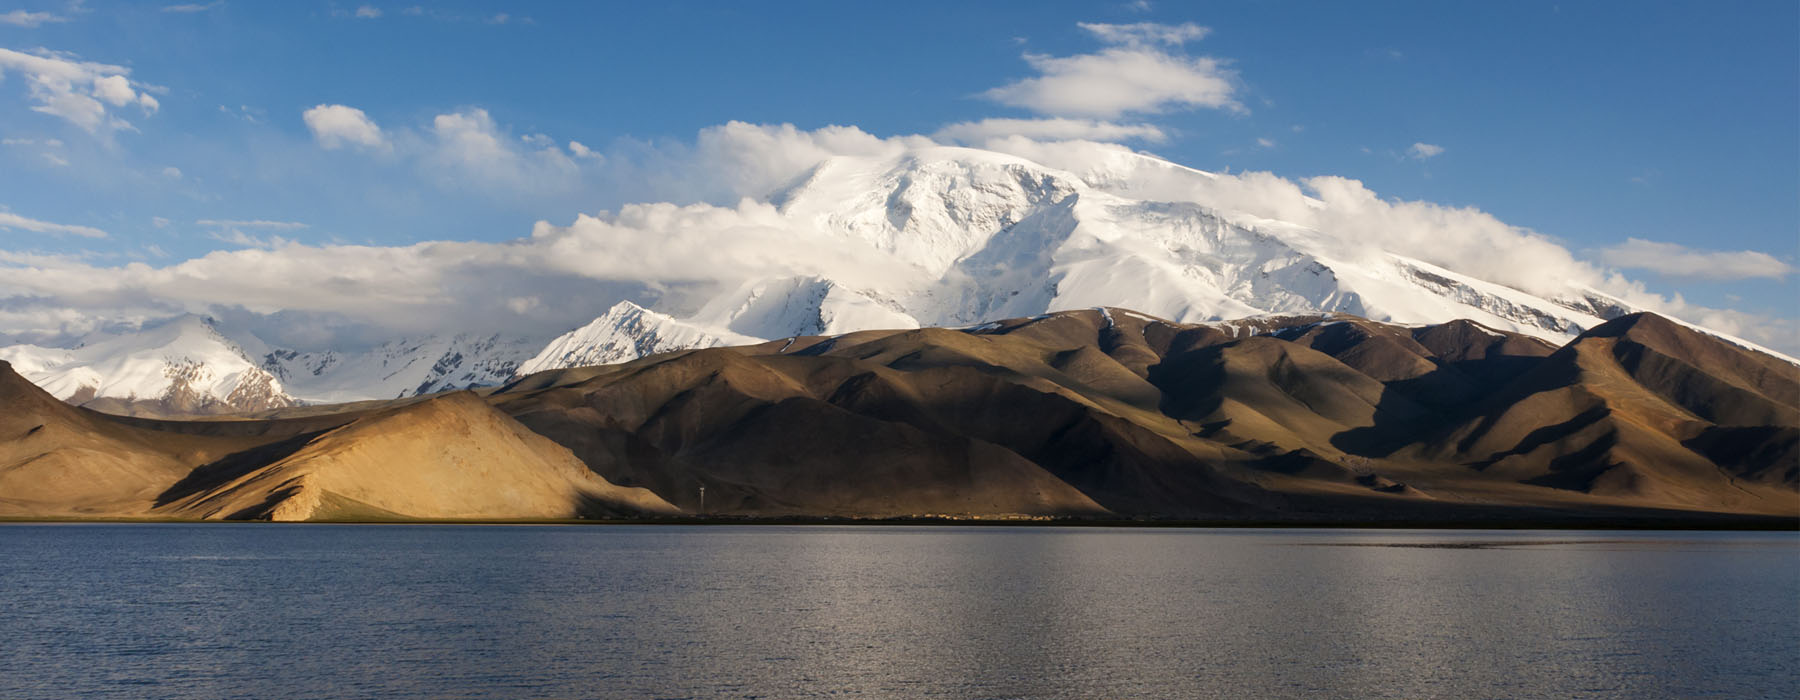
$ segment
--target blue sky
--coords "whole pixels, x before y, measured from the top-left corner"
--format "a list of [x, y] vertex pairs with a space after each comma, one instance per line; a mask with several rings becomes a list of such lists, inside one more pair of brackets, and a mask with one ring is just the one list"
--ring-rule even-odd
[[[502, 241], [527, 235], [539, 219], [559, 223], [633, 200], [727, 199], [731, 193], [658, 181], [642, 174], [692, 145], [701, 130], [733, 120], [811, 128], [850, 124], [877, 136], [936, 133], [947, 125], [997, 118], [1074, 118], [1156, 129], [1163, 137], [1125, 142], [1198, 169], [1355, 177], [1384, 197], [1473, 207], [1554, 238], [1581, 257], [1622, 270], [1654, 291], [1714, 307], [1788, 319], [1799, 317], [1790, 280], [1800, 241], [1800, 6], [1792, 2], [1698, 3], [941, 3], [456, 3], [412, 9], [412, 3], [224, 2], [169, 5], [91, 1], [0, 4], [0, 151], [0, 251], [79, 259], [91, 266], [166, 265], [213, 252], [297, 242], [399, 245], [428, 240]], [[1208, 64], [1228, 84], [1223, 95], [1072, 108], [997, 89], [1042, 75], [1044, 61], [1103, 54], [1111, 45], [1081, 22], [1196, 28], [1176, 40], [1144, 39], [1145, 51]], [[130, 83], [123, 95], [76, 87], [104, 112], [97, 123], [33, 80], [31, 56], [87, 67], [79, 79], [122, 74]], [[467, 168], [480, 153], [445, 153], [446, 132], [503, 138], [519, 156], [506, 170]], [[352, 108], [380, 133], [364, 143], [342, 121], [310, 126], [303, 114], [323, 104]], [[628, 174], [600, 172], [605, 164], [634, 163]]]

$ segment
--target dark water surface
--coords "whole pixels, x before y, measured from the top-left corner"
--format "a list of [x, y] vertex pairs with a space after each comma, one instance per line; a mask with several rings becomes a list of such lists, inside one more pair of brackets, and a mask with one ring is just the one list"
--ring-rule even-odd
[[570, 527], [257, 525], [0, 525], [0, 696], [9, 697], [960, 697], [1800, 697], [1800, 536], [1790, 533], [1470, 532], [1006, 528], [574, 526]]

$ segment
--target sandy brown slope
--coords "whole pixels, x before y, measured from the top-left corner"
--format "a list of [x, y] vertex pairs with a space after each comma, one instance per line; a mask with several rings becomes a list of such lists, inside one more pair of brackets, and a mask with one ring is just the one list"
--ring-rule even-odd
[[38, 516], [96, 517], [126, 515], [149, 510], [160, 491], [189, 472], [180, 461], [99, 415], [60, 402], [14, 372], [10, 365], [0, 360], [0, 516], [15, 517]]
[[469, 393], [437, 397], [383, 411], [355, 411], [291, 419], [167, 421], [105, 415], [57, 401], [0, 363], [0, 517], [37, 517], [339, 519], [551, 518], [672, 514], [676, 509], [645, 491], [615, 487], [588, 470], [565, 449], [533, 433]]
[[313, 438], [287, 456], [216, 484], [188, 483], [175, 491], [187, 491], [158, 508], [160, 514], [205, 519], [260, 519], [284, 521], [384, 517], [440, 519], [541, 519], [678, 513], [676, 509], [646, 490], [614, 486], [590, 471], [567, 450], [527, 430], [468, 392], [458, 392], [363, 417]]

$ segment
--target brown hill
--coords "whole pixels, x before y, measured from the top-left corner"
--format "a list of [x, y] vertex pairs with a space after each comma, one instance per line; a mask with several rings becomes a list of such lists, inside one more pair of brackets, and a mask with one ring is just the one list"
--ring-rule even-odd
[[656, 514], [671, 515], [679, 511], [646, 490], [615, 487], [590, 471], [567, 450], [530, 431], [467, 392], [458, 392], [366, 416], [313, 437], [286, 455], [241, 474], [217, 473], [217, 483], [208, 485], [205, 472], [165, 493], [159, 513], [201, 519], [239, 519], [294, 520], [392, 518], [461, 519], [539, 519]]
[[470, 393], [451, 394], [383, 411], [357, 411], [293, 419], [168, 421], [106, 415], [57, 401], [0, 363], [0, 517], [252, 519], [532, 519], [673, 514], [678, 511], [647, 491], [615, 487], [590, 471], [563, 448], [527, 430]]

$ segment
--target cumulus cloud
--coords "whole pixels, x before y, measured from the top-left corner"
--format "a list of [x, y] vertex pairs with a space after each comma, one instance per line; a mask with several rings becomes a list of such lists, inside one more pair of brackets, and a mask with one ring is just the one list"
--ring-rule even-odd
[[1445, 152], [1445, 148], [1441, 146], [1422, 142], [1416, 142], [1406, 150], [1407, 157], [1417, 160], [1425, 160], [1439, 155]]
[[933, 138], [941, 141], [968, 144], [978, 144], [994, 137], [1017, 136], [1041, 140], [1084, 140], [1108, 142], [1138, 141], [1160, 143], [1168, 138], [1163, 130], [1151, 124], [1122, 124], [1105, 121], [1059, 118], [1031, 119], [990, 118], [977, 121], [955, 123], [944, 127], [934, 134]]
[[320, 104], [303, 112], [303, 121], [321, 146], [329, 150], [341, 148], [348, 145], [384, 150], [389, 145], [380, 127], [360, 109], [337, 104]]
[[1060, 57], [1027, 52], [1023, 57], [1040, 75], [988, 90], [984, 95], [992, 100], [1050, 116], [1116, 119], [1127, 113], [1150, 114], [1180, 109], [1210, 108], [1243, 111], [1243, 106], [1235, 100], [1235, 75], [1220, 59], [1188, 56], [1178, 52], [1181, 43], [1204, 36], [1208, 30], [1193, 24], [1165, 25], [1144, 23], [1127, 25], [1093, 24], [1079, 25], [1109, 46], [1097, 53]]
[[107, 238], [108, 234], [102, 230], [88, 226], [52, 223], [25, 217], [0, 209], [0, 229], [19, 230], [56, 235], [72, 235], [91, 238]]
[[68, 18], [60, 16], [47, 12], [33, 12], [17, 9], [0, 15], [0, 24], [4, 24], [28, 28], [34, 28], [49, 23], [67, 22]]
[[1724, 280], [1751, 278], [1782, 279], [1793, 271], [1792, 266], [1766, 253], [1755, 251], [1715, 251], [1695, 249], [1678, 244], [1629, 238], [1625, 243], [1598, 250], [1599, 259], [1609, 265], [1621, 268], [1647, 270], [1664, 276], [1697, 279]]
[[144, 115], [155, 114], [160, 104], [148, 91], [157, 88], [130, 81], [128, 69], [120, 66], [80, 61], [71, 54], [39, 49], [34, 53], [26, 53], [0, 48], [0, 78], [12, 71], [26, 77], [27, 93], [35, 111], [63, 119], [91, 133], [109, 135], [113, 131], [132, 128], [132, 124], [109, 109], [135, 105]]

